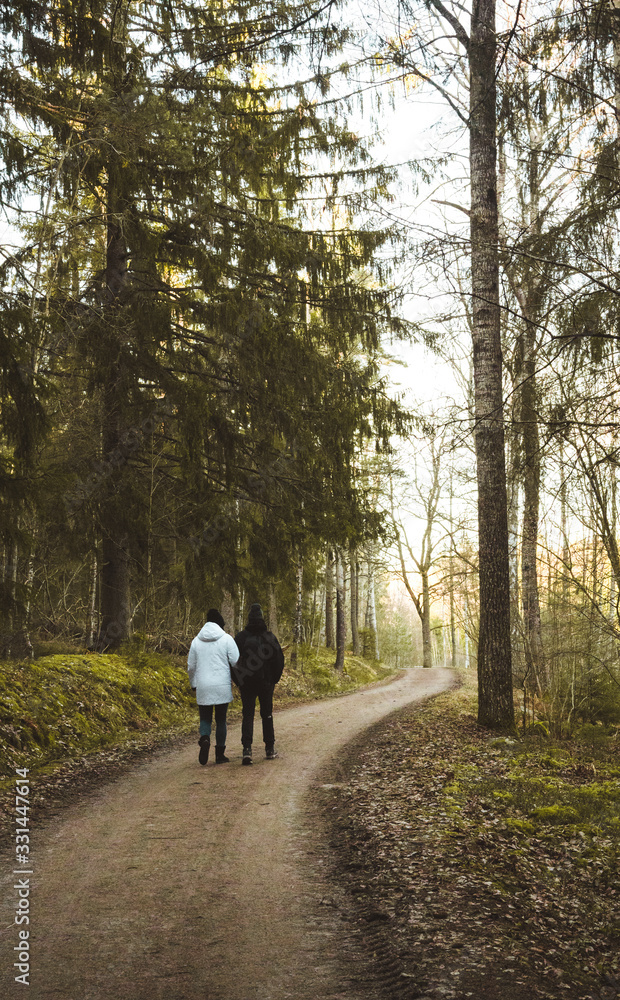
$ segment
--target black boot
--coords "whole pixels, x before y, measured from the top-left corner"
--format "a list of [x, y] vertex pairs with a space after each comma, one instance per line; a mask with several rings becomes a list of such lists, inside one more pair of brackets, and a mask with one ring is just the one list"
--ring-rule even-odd
[[230, 762], [230, 759], [224, 754], [225, 746], [216, 745], [215, 750], [215, 764]]
[[247, 766], [252, 764], [252, 749], [251, 745], [243, 746], [242, 764]]
[[206, 765], [208, 760], [210, 747], [210, 738], [208, 735], [204, 735], [199, 738], [200, 751], [199, 749], [199, 763], [202, 765]]

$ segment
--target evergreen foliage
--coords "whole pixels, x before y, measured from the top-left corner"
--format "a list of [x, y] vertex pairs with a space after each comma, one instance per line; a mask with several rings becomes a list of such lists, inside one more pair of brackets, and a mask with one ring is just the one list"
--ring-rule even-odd
[[[5, 311], [2, 361], [14, 404], [2, 411], [7, 485], [5, 496], [15, 523], [18, 481], [46, 480], [31, 521], [31, 544], [19, 547], [19, 578], [30, 577], [39, 612], [45, 575], [47, 615], [55, 626], [61, 582], [68, 563], [76, 581], [70, 598], [81, 602], [76, 626], [84, 629], [89, 567], [96, 560], [99, 649], [114, 647], [129, 633], [141, 604], [146, 632], [153, 628], [148, 611], [184, 603], [184, 613], [168, 615], [164, 627], [187, 626], [188, 600], [240, 589], [244, 562], [260, 554], [263, 531], [276, 545], [264, 578], [274, 575], [298, 545], [376, 533], [380, 527], [356, 470], [356, 454], [369, 438], [382, 449], [407, 420], [398, 404], [387, 398], [377, 367], [381, 329], [398, 327], [387, 291], [369, 290], [362, 276], [387, 234], [353, 226], [346, 212], [328, 229], [303, 205], [319, 181], [337, 187], [348, 174], [384, 186], [387, 173], [370, 169], [364, 144], [333, 116], [320, 115], [310, 95], [318, 83], [277, 82], [276, 68], [316, 42], [324, 55], [336, 52], [349, 34], [335, 27], [319, 5], [212, 4], [124, 2], [2, 6], [4, 46], [0, 87], [6, 111], [2, 148], [6, 167], [5, 202], [39, 196], [41, 209], [21, 225], [28, 245], [19, 257], [6, 258], [4, 276], [31, 335], [26, 384], [14, 375], [18, 362], [15, 320]], [[27, 600], [4, 631], [9, 648], [27, 628]], [[346, 165], [316, 169], [328, 153]], [[20, 607], [16, 585], [3, 607]], [[50, 565], [43, 539], [56, 541]], [[5, 550], [13, 544], [10, 529], [4, 530]]]

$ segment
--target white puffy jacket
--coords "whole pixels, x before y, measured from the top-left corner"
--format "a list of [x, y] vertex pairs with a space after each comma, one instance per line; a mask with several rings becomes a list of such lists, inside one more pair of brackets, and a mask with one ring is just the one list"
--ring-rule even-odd
[[227, 703], [233, 700], [230, 669], [239, 660], [239, 651], [234, 639], [215, 623], [207, 622], [191, 643], [188, 658], [188, 671], [191, 688], [196, 688], [196, 700], [199, 705], [211, 705]]

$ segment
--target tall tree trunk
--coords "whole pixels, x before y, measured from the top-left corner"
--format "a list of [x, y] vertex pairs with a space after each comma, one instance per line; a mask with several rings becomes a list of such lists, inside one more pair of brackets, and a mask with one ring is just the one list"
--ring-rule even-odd
[[242, 630], [245, 625], [245, 591], [243, 587], [239, 587], [238, 608], [238, 631]]
[[293, 647], [290, 660], [292, 667], [296, 666], [298, 655], [298, 648], [302, 639], [302, 629], [303, 623], [302, 619], [303, 609], [303, 561], [301, 553], [298, 553], [297, 567], [296, 572], [296, 600], [293, 633]]
[[350, 554], [350, 600], [352, 646], [354, 655], [358, 656], [360, 653], [359, 622], [358, 584], [359, 566], [354, 549]]
[[[153, 559], [152, 555], [153, 551], [152, 531], [153, 525], [153, 500], [155, 492], [155, 470], [153, 437], [150, 439], [150, 475], [148, 505], [148, 511], [145, 535], [146, 553], [146, 570], [144, 588], [143, 632], [146, 641], [149, 630], [149, 617], [151, 609], [151, 596], [155, 606], [155, 587], [152, 579]], [[181, 634], [185, 633], [181, 622]], [[182, 590], [180, 584], [178, 590]], [[183, 605], [186, 609], [186, 601]], [[181, 601], [179, 598], [179, 606]]]
[[[508, 460], [507, 477], [507, 506], [508, 528], [511, 641], [513, 654], [520, 649], [522, 633], [519, 599], [519, 497], [521, 478], [521, 400], [520, 386], [523, 376], [523, 359], [524, 347], [522, 330], [518, 329], [517, 333], [513, 358], [511, 408], [507, 449]], [[506, 228], [502, 208], [502, 201], [504, 193], [507, 168], [507, 160], [504, 146], [501, 142], [499, 149], [498, 178], [498, 227], [501, 251], [508, 258]]]
[[[539, 527], [539, 505], [541, 472], [537, 382], [536, 373], [536, 342], [537, 320], [540, 308], [540, 277], [529, 266], [525, 271], [523, 286], [516, 287], [515, 291], [524, 320], [522, 360], [522, 377], [520, 381], [520, 409], [522, 428], [523, 462], [523, 495], [524, 499], [521, 554], [522, 600], [524, 623], [526, 663], [528, 672], [532, 671], [540, 678], [544, 673], [537, 558], [537, 550]], [[529, 186], [530, 192], [527, 223], [529, 232], [541, 237], [540, 206], [540, 168], [539, 164], [540, 134], [527, 107], [530, 140], [529, 165]]]
[[[118, 328], [121, 296], [125, 286], [127, 250], [120, 219], [122, 208], [117, 192], [120, 181], [120, 167], [116, 153], [111, 151], [108, 175], [107, 236], [103, 320], [107, 346], [107, 362], [102, 372], [102, 398], [103, 402], [102, 427], [103, 457], [107, 458], [120, 448], [123, 429], [122, 416], [126, 393], [125, 379], [123, 370], [121, 337]], [[101, 614], [100, 646], [114, 649], [128, 636], [130, 624], [130, 572], [129, 533], [122, 528], [125, 514], [121, 495], [124, 466], [108, 477], [100, 509], [100, 520], [102, 536]]]
[[91, 649], [94, 646], [96, 633], [96, 606], [98, 572], [98, 567], [97, 550], [93, 550], [89, 600], [88, 629], [86, 639], [86, 646]]
[[465, 669], [470, 669], [470, 643], [468, 627], [469, 629], [469, 606], [467, 590], [467, 582], [465, 582], [464, 595], [464, 608], [465, 630]]
[[591, 543], [592, 553], [591, 586], [591, 592], [592, 596], [589, 611], [587, 650], [588, 655], [584, 658], [587, 664], [589, 697], [590, 698], [589, 711], [591, 718], [593, 714], [592, 696], [592, 678], [594, 671], [594, 663], [599, 661], [599, 638], [600, 634], [599, 625], [600, 617], [599, 582], [598, 535], [597, 531], [596, 512], [592, 503], [592, 539]]
[[[9, 546], [9, 560], [7, 568], [7, 577], [9, 608], [9, 633], [5, 650], [6, 654], [16, 657], [33, 659], [34, 654], [29, 632], [31, 609], [31, 591], [34, 578], [34, 554], [32, 547], [35, 536], [28, 532], [28, 541], [24, 538], [21, 545], [21, 574], [20, 570], [20, 545], [17, 538], [13, 539]], [[17, 516], [15, 528], [17, 532], [21, 530], [25, 533], [28, 529], [27, 517]], [[24, 462], [19, 473], [25, 476], [30, 474], [31, 463]]]
[[312, 648], [315, 633], [315, 629], [317, 608], [317, 591], [315, 587], [313, 587], [312, 594], [312, 610], [309, 627], [309, 633], [307, 637], [307, 641], [310, 648]]
[[432, 636], [430, 618], [430, 600], [428, 572], [422, 572], [422, 617], [423, 663], [423, 668], [431, 668], [433, 665], [433, 659]]
[[377, 630], [374, 577], [374, 566], [371, 553], [368, 558], [366, 614], [365, 615], [365, 626], [366, 640], [364, 646], [364, 656], [371, 657], [376, 660], [380, 659]]
[[220, 612], [229, 631], [231, 630], [234, 632], [236, 623], [235, 614], [235, 603], [233, 595], [228, 591], [224, 590], [222, 594]]
[[313, 625], [313, 641], [316, 634], [316, 649], [319, 650], [323, 636], [323, 616], [325, 605], [325, 580], [323, 575], [322, 583], [318, 595], [318, 609], [320, 609], [319, 626], [315, 631]]
[[524, 622], [526, 666], [542, 681], [544, 670], [539, 593], [537, 569], [537, 548], [539, 525], [540, 467], [540, 444], [538, 424], [535, 354], [535, 327], [526, 310], [525, 315], [526, 326], [523, 377], [521, 389], [523, 432], [523, 494], [524, 498], [521, 554], [522, 602]]
[[331, 649], [335, 648], [334, 625], [333, 605], [334, 601], [334, 561], [332, 548], [328, 548], [326, 557], [325, 580], [325, 642], [326, 648]]
[[564, 442], [561, 436], [559, 440], [560, 475], [561, 538], [562, 548], [562, 597], [565, 605], [568, 594], [568, 577], [570, 566], [570, 548], [568, 536], [568, 512], [567, 479], [564, 452]]
[[514, 722], [510, 633], [510, 598], [506, 483], [504, 443], [499, 291], [497, 181], [496, 164], [496, 51], [495, 0], [477, 0], [472, 9], [469, 49], [470, 83], [470, 133], [472, 320], [478, 496], [480, 611], [478, 652], [478, 723], [491, 728], [513, 728]]
[[524, 340], [522, 330], [518, 330], [514, 354], [512, 387], [512, 407], [508, 445], [508, 471], [507, 492], [508, 514], [509, 564], [511, 633], [513, 651], [520, 648], [522, 635], [519, 592], [519, 498], [521, 481], [522, 449], [522, 434], [521, 430], [522, 416], [522, 395], [520, 389], [523, 377]]
[[[9, 626], [11, 634], [15, 630], [17, 623], [17, 586], [19, 555], [19, 548], [17, 539], [13, 539], [9, 544], [8, 549], [7, 572], [7, 585], [9, 601]], [[21, 521], [18, 515], [16, 524], [16, 528], [19, 529]]]
[[614, 88], [615, 92], [614, 97], [616, 124], [616, 130], [619, 137], [620, 135], [620, 0], [611, 0], [610, 4], [613, 14], [612, 22], [613, 42], [613, 62], [615, 82]]
[[26, 600], [24, 612], [24, 621], [23, 642], [27, 659], [34, 659], [34, 651], [30, 637], [30, 633], [32, 602], [32, 593], [34, 581], [34, 536], [30, 542], [27, 564], [26, 579]]
[[343, 557], [340, 550], [336, 548], [336, 653], [335, 670], [342, 670], [344, 665], [346, 638], [345, 587], [345, 579]]
[[[128, 636], [131, 618], [130, 601], [130, 571], [129, 534], [123, 527], [124, 512], [119, 509], [118, 479], [122, 477], [122, 469], [108, 479], [100, 507], [100, 524], [102, 536], [101, 597], [100, 648], [115, 649]], [[120, 376], [118, 366], [114, 365], [113, 382], [104, 388], [103, 443], [104, 455], [112, 454], [119, 444], [121, 436], [121, 419], [119, 410]]]
[[450, 560], [450, 593], [449, 598], [450, 620], [450, 635], [451, 657], [451, 667], [454, 669], [457, 665], [457, 636], [456, 623], [455, 602], [454, 585], [453, 558], [451, 553]]
[[277, 605], [275, 586], [273, 580], [269, 580], [269, 629], [277, 636], [279, 631]]
[[[610, 523], [611, 533], [614, 538], [617, 537], [617, 482], [615, 469], [612, 465], [611, 472], [611, 504]], [[609, 606], [609, 621], [612, 627], [616, 626], [617, 616], [617, 584], [615, 574], [612, 566], [610, 577]], [[615, 646], [615, 641], [612, 635], [610, 642], [610, 649], [613, 653]]]
[[115, 649], [129, 635], [130, 613], [130, 573], [128, 549], [129, 545], [128, 536], [123, 532], [117, 537], [104, 535], [102, 541], [101, 598], [101, 614], [100, 643], [103, 649]]
[[453, 502], [453, 477], [451, 470], [450, 481], [450, 542], [449, 565], [449, 602], [450, 624], [451, 667], [456, 669], [457, 661], [457, 640], [456, 625], [455, 602], [454, 557], [454, 541], [453, 512], [452, 508]]
[[191, 599], [184, 593], [183, 600], [183, 614], [182, 619], [180, 622], [180, 634], [182, 639], [188, 635], [189, 631], [192, 609]]

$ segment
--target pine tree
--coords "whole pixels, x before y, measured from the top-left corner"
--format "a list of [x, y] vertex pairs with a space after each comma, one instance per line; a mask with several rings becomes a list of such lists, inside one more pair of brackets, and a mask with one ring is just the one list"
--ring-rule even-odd
[[[138, 575], [149, 589], [154, 563], [169, 571], [185, 557], [187, 578], [207, 584], [201, 566], [206, 547], [226, 565], [220, 581], [233, 591], [244, 571], [238, 555], [243, 534], [269, 502], [289, 520], [296, 517], [303, 498], [307, 534], [333, 535], [333, 523], [358, 525], [372, 514], [356, 483], [352, 461], [358, 434], [374, 436], [384, 445], [402, 416], [377, 390], [376, 352], [381, 325], [390, 322], [387, 293], [370, 291], [356, 277], [386, 236], [353, 228], [350, 219], [331, 233], [302, 220], [295, 198], [312, 191], [311, 161], [330, 148], [338, 149], [354, 170], [366, 155], [359, 140], [336, 121], [319, 117], [302, 84], [276, 85], [268, 76], [269, 61], [290, 57], [310, 42], [321, 6], [306, 5], [265, 11], [260, 4], [244, 3], [224, 12], [215, 4], [59, 4], [50, 19], [38, 4], [24, 3], [2, 13], [7, 39], [1, 87], [12, 109], [46, 138], [36, 150], [24, 132], [4, 139], [7, 170], [15, 191], [28, 192], [33, 161], [41, 172], [53, 167], [45, 234], [38, 233], [40, 301], [36, 319], [46, 331], [50, 374], [78, 418], [91, 422], [77, 449], [74, 428], [58, 424], [56, 438], [72, 447], [62, 462], [63, 475], [73, 475], [63, 527], [65, 538], [82, 534], [100, 549], [100, 648], [116, 646], [130, 630]], [[347, 35], [326, 26], [321, 36], [323, 51], [333, 52]], [[370, 358], [366, 366], [346, 357], [351, 343], [362, 344]], [[247, 485], [267, 468], [269, 487], [257, 497]], [[168, 587], [168, 600], [182, 600], [181, 583]], [[29, 60], [13, 58], [18, 35]], [[155, 529], [152, 514], [154, 495], [161, 506]], [[236, 524], [241, 503], [244, 525]], [[330, 419], [337, 408], [342, 422]]]

